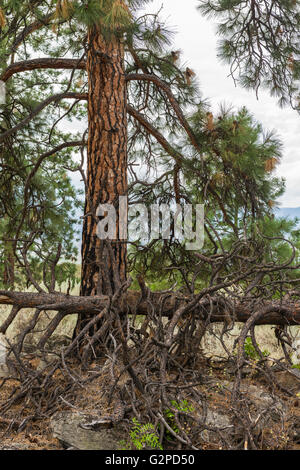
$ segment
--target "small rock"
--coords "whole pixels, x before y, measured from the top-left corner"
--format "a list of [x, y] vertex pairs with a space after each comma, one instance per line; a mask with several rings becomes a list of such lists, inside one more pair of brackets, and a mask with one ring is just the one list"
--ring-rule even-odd
[[[221, 432], [226, 428], [234, 428], [231, 424], [230, 419], [227, 415], [219, 413], [218, 411], [210, 409], [207, 410], [207, 415], [205, 425], [215, 428]], [[216, 432], [206, 429], [201, 432], [201, 438], [206, 442], [215, 442], [219, 440], [219, 437]]]
[[9, 370], [7, 364], [7, 356], [8, 346], [6, 338], [4, 334], [0, 333], [0, 376], [1, 378], [5, 378], [9, 376]]
[[62, 411], [53, 415], [50, 421], [50, 426], [53, 432], [53, 436], [63, 443], [65, 448], [75, 448], [81, 450], [119, 450], [120, 446], [120, 441], [125, 438], [119, 424], [117, 429], [113, 428], [115, 427], [94, 430], [84, 429], [80, 426], [87, 422], [90, 417], [81, 413], [69, 411]]
[[296, 369], [291, 369], [289, 370], [276, 372], [275, 377], [279, 384], [283, 387], [289, 390], [293, 393], [296, 393], [300, 391], [300, 370]]
[[7, 365], [5, 364], [0, 364], [0, 378], [7, 378], [11, 376], [10, 370], [9, 369]]
[[28, 450], [27, 446], [26, 446], [22, 444], [8, 444], [4, 443], [6, 444], [0, 444], [0, 451], [6, 450], [4, 451], [11, 450]]
[[300, 338], [296, 338], [298, 339], [295, 339], [292, 345], [292, 352], [293, 350], [291, 357], [292, 363], [295, 365], [300, 365]]

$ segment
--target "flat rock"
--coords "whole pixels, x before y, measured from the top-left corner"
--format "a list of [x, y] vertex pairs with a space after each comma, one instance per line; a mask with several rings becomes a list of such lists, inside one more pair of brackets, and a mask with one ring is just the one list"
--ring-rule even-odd
[[84, 414], [70, 411], [62, 411], [53, 415], [50, 421], [50, 426], [53, 433], [53, 437], [58, 439], [63, 444], [65, 448], [75, 448], [81, 450], [120, 450], [120, 441], [125, 437], [120, 426], [116, 427], [105, 427], [96, 430], [84, 429], [81, 426], [85, 424], [91, 417]]

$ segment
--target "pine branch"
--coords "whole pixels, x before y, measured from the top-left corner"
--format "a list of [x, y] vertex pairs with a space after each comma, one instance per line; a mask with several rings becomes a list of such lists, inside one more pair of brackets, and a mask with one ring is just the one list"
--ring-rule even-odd
[[35, 59], [17, 62], [9, 66], [2, 74], [0, 78], [3, 82], [7, 82], [7, 80], [17, 73], [39, 69], [75, 69], [86, 70], [86, 61], [79, 59], [51, 58], [39, 58]]
[[197, 138], [194, 133], [183, 114], [183, 113], [180, 107], [169, 86], [162, 80], [154, 74], [142, 74], [134, 73], [126, 76], [126, 81], [136, 80], [145, 81], [149, 81], [153, 83], [158, 87], [164, 91], [167, 96], [172, 107], [180, 123], [185, 130], [190, 139], [191, 143], [197, 150], [200, 154], [203, 150], [199, 144]]
[[146, 131], [150, 133], [171, 157], [175, 159], [178, 164], [182, 161], [183, 157], [177, 150], [173, 148], [161, 133], [145, 118], [142, 114], [137, 111], [131, 106], [127, 104], [127, 110], [130, 115], [144, 127]]
[[74, 92], [68, 92], [66, 93], [61, 93], [53, 95], [49, 97], [41, 103], [24, 119], [17, 125], [0, 135], [0, 143], [4, 141], [8, 137], [13, 134], [22, 129], [37, 115], [46, 107], [53, 102], [57, 102], [63, 99], [68, 99], [87, 100], [87, 94]]

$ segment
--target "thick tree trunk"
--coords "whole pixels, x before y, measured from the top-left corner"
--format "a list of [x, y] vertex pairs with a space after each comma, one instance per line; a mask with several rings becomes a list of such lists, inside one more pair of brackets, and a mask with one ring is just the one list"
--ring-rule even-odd
[[[123, 46], [120, 40], [112, 36], [106, 41], [96, 27], [89, 31], [89, 46], [87, 62], [87, 70], [89, 83], [88, 104], [88, 117], [89, 127], [87, 173], [87, 188], [82, 241], [82, 262], [81, 295], [85, 296], [102, 295], [108, 295], [114, 293], [119, 284], [124, 282], [126, 278], [126, 243], [118, 241], [112, 241], [110, 249], [107, 243], [103, 244], [96, 234], [97, 222], [96, 211], [99, 204], [111, 203], [118, 209], [119, 197], [127, 194], [127, 127], [126, 104], [126, 87], [124, 69], [124, 55]], [[117, 211], [117, 239], [119, 238], [118, 219], [118, 210]]]
[[[88, 44], [87, 69], [89, 85], [88, 100], [88, 120], [89, 128], [87, 158], [87, 179], [85, 213], [82, 237], [82, 251], [81, 296], [112, 295], [126, 279], [126, 261], [127, 251], [126, 242], [119, 240], [119, 215], [118, 210], [119, 196], [127, 196], [127, 116], [126, 103], [127, 99], [124, 66], [124, 48], [120, 39], [112, 35], [107, 40], [102, 36], [100, 30], [95, 27], [89, 30]], [[97, 235], [97, 225], [100, 219], [96, 215], [99, 204], [112, 204], [116, 210], [116, 238], [112, 240], [101, 241]], [[79, 319], [76, 330], [76, 334], [81, 330], [90, 318]]]

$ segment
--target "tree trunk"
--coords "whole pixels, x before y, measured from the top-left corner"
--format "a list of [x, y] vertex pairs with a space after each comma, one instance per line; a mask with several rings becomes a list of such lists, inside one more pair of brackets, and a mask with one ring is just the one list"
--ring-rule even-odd
[[[87, 171], [87, 187], [82, 242], [82, 262], [81, 295], [85, 296], [102, 295], [108, 295], [114, 293], [120, 282], [124, 282], [126, 278], [126, 244], [119, 241], [111, 242], [111, 250], [101, 242], [96, 233], [97, 223], [96, 211], [99, 204], [111, 203], [118, 209], [119, 196], [127, 195], [127, 127], [126, 104], [126, 87], [124, 69], [124, 53], [123, 46], [120, 40], [112, 36], [106, 41], [97, 28], [92, 28], [89, 33], [89, 46], [87, 62], [87, 70], [89, 83], [88, 104], [88, 119], [89, 125]], [[117, 240], [119, 235], [117, 215]]]
[[[127, 196], [127, 126], [126, 103], [127, 99], [124, 66], [124, 48], [121, 40], [112, 35], [105, 39], [98, 28], [90, 28], [88, 39], [87, 71], [89, 84], [88, 101], [88, 122], [89, 126], [87, 160], [87, 180], [85, 210], [82, 238], [82, 253], [81, 296], [112, 295], [126, 279], [126, 261], [127, 251], [126, 242], [119, 241], [119, 216], [118, 212], [119, 196]], [[104, 241], [99, 239], [96, 232], [99, 219], [96, 215], [98, 205], [110, 203], [116, 208], [116, 239]], [[77, 333], [84, 325], [89, 318], [85, 318], [77, 324]]]

